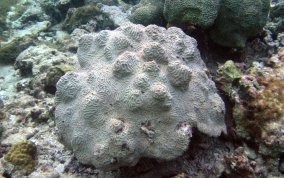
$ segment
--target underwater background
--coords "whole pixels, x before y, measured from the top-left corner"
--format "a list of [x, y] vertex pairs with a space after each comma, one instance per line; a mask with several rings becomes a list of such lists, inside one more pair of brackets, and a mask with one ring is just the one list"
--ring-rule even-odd
[[0, 178], [20, 177], [43, 178], [71, 177], [128, 178], [229, 178], [284, 177], [284, 0], [78, 0], [0, 0]]

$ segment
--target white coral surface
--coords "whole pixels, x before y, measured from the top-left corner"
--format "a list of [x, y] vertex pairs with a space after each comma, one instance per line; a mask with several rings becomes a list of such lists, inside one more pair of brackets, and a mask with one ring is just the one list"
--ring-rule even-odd
[[111, 169], [126, 165], [128, 166], [135, 165], [141, 157], [146, 157], [167, 160], [173, 159], [181, 155], [187, 150], [192, 134], [192, 128], [196, 127], [200, 131], [211, 136], [217, 136], [226, 131], [224, 120], [224, 103], [216, 92], [215, 84], [207, 77], [206, 68], [197, 49], [197, 44], [194, 39], [184, 34], [180, 29], [173, 27], [167, 29], [153, 25], [145, 27], [141, 25], [127, 24], [112, 31], [104, 30], [97, 34], [89, 34], [82, 37], [79, 42], [78, 56], [79, 64], [74, 71], [63, 76], [57, 84], [55, 119], [60, 139], [64, 145], [73, 150], [77, 158], [84, 164], [92, 164], [101, 169]]

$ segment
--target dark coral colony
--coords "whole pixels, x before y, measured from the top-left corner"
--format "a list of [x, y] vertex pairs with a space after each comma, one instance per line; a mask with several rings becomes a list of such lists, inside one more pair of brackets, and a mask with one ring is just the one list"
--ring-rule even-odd
[[284, 0], [0, 0], [0, 178], [280, 178], [284, 177]]

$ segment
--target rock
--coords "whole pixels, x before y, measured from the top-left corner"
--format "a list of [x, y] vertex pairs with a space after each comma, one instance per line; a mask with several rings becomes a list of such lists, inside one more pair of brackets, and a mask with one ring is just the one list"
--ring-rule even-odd
[[4, 103], [2, 99], [0, 97], [0, 109], [3, 109], [4, 107]]
[[49, 28], [51, 24], [49, 21], [50, 19], [42, 10], [38, 2], [36, 1], [19, 1], [11, 10], [7, 15], [6, 20], [7, 31], [5, 33], [8, 39], [5, 41], [0, 43], [0, 63], [13, 63], [18, 55], [24, 50], [30, 46], [35, 44], [39, 33]]
[[171, 175], [175, 175], [179, 173], [184, 173], [186, 176], [186, 178], [215, 178], [220, 177], [224, 174], [225, 166], [225, 162], [224, 157], [229, 154], [233, 151], [233, 147], [231, 144], [222, 142], [221, 139], [209, 137], [203, 134], [195, 133], [191, 140], [191, 144], [189, 148], [184, 155], [176, 159], [170, 161], [160, 162], [154, 159], [141, 159], [137, 165], [131, 168], [125, 167], [120, 168], [121, 177], [137, 177], [154, 178], [168, 177]]
[[[270, 19], [265, 28], [267, 28], [272, 34], [272, 38], [276, 38], [278, 34], [284, 31], [284, 2], [279, 2], [281, 3], [278, 3], [273, 6], [272, 7], [270, 11]], [[283, 44], [282, 45], [283, 47]]]
[[[22, 33], [26, 31], [26, 29], [40, 22], [50, 21], [50, 17], [45, 14], [43, 9], [41, 7], [40, 3], [36, 0], [28, 0], [30, 1], [21, 0], [15, 5], [7, 15], [6, 21], [10, 31], [18, 30]], [[14, 33], [13, 35], [19, 35], [15, 33]]]
[[12, 6], [16, 4], [17, 2], [17, 0], [1, 0], [0, 3], [0, 8], [1, 6], [0, 13], [0, 36], [4, 35], [2, 34], [4, 30], [7, 30], [6, 18], [7, 14], [11, 7]]
[[56, 84], [63, 75], [67, 72], [72, 71], [72, 67], [70, 66], [64, 65], [66, 66], [61, 65], [63, 66], [58, 66], [51, 68], [47, 71], [46, 76], [43, 81], [44, 89], [47, 93], [54, 94], [55, 94], [56, 90]]
[[280, 163], [279, 170], [280, 172], [284, 173], [284, 163], [283, 159]]
[[66, 46], [67, 50], [75, 54], [77, 53], [78, 46], [78, 42], [82, 35], [83, 36], [85, 34], [86, 34], [90, 33], [86, 30], [77, 28], [70, 34], [71, 39], [68, 41], [66, 42], [68, 43], [61, 43], [63, 44], [67, 44]]
[[129, 23], [130, 22], [128, 18], [126, 13], [124, 12], [123, 11], [120, 7], [116, 6], [109, 6], [103, 5], [101, 8], [102, 11], [109, 16], [109, 18], [113, 21], [116, 26], [120, 26], [126, 23]]
[[230, 98], [234, 103], [233, 112], [233, 116], [235, 124], [235, 132], [240, 138], [254, 142], [258, 145], [258, 152], [264, 155], [268, 155], [276, 157], [284, 152], [284, 134], [283, 136], [284, 126], [284, 84], [283, 80], [284, 72], [284, 64], [282, 59], [284, 48], [280, 48], [278, 53], [263, 63], [254, 62], [250, 68], [246, 69], [246, 73], [242, 74], [238, 81], [235, 82], [234, 95]]
[[39, 6], [33, 1], [26, 2], [22, 1], [18, 4], [12, 10], [12, 11], [8, 13], [7, 20], [6, 18], [8, 28], [9, 40], [0, 43], [0, 63], [13, 63], [18, 55], [24, 50], [30, 46], [35, 44], [38, 33], [47, 29], [50, 27], [50, 23], [47, 18], [42, 12]]
[[47, 121], [50, 117], [50, 116], [49, 112], [45, 109], [41, 108], [33, 108], [33, 110], [31, 110], [30, 114], [29, 114], [33, 121], [38, 123], [47, 122]]
[[18, 95], [18, 94], [14, 92], [15, 90], [15, 82], [16, 84], [19, 79], [19, 76], [17, 76], [13, 66], [9, 65], [0, 65], [0, 89], [1, 87], [0, 93], [1, 99], [5, 102], [5, 106], [7, 101], [8, 100]]
[[[11, 146], [12, 145], [2, 144], [1, 142], [0, 147], [0, 158], [2, 158], [8, 151]], [[0, 164], [1, 166], [1, 162]]]
[[[20, 73], [23, 77], [27, 77], [25, 83], [18, 83], [15, 88], [19, 91], [24, 91], [30, 95], [36, 97], [34, 98], [42, 99], [46, 97], [45, 95], [49, 93], [50, 94], [55, 94], [56, 88], [56, 84], [60, 77], [67, 72], [72, 70], [72, 66], [74, 63], [76, 56], [72, 53], [67, 53], [61, 52], [57, 50], [46, 45], [42, 44], [43, 45], [32, 46], [24, 51], [17, 57], [15, 65], [15, 69], [18, 69]], [[27, 66], [31, 66], [28, 71], [26, 66], [20, 64], [30, 64]]]
[[238, 147], [233, 154], [227, 154], [229, 155], [225, 156], [225, 160], [227, 165], [227, 170], [226, 168], [225, 175], [228, 177], [245, 177], [252, 178], [257, 177], [258, 173], [254, 161], [250, 161], [244, 153], [244, 148], [242, 147]]
[[20, 75], [23, 77], [31, 76], [33, 73], [32, 71], [33, 67], [33, 63], [32, 61], [16, 60], [15, 65], [14, 63], [15, 70], [19, 69]]
[[41, 7], [46, 14], [49, 15], [54, 23], [58, 23], [65, 19], [67, 12], [69, 8], [79, 7], [84, 5], [84, 0], [46, 0], [41, 0], [40, 3]]
[[251, 148], [249, 147], [245, 144], [244, 149], [244, 153], [249, 159], [254, 160], [257, 158], [256, 152]]
[[12, 40], [5, 43], [1, 42], [0, 53], [0, 63], [11, 63], [15, 62], [16, 59], [19, 54], [30, 46], [34, 44], [32, 38], [28, 36], [24, 36], [26, 37], [20, 37], [12, 39]]
[[[47, 171], [45, 172], [41, 172], [33, 173], [29, 175], [29, 178], [60, 178], [60, 174], [57, 172], [56, 171], [52, 172], [47, 172]], [[76, 178], [71, 176], [71, 175], [68, 177], [72, 178]]]
[[273, 20], [273, 18], [283, 17], [284, 15], [284, 2], [280, 2], [276, 4], [271, 8], [270, 16]]
[[0, 122], [0, 142], [2, 138], [2, 133], [4, 132], [4, 128]]
[[140, 0], [121, 0], [124, 2], [128, 4], [138, 4]]
[[118, 1], [120, 0], [84, 0], [85, 2], [85, 4], [96, 4], [101, 3], [102, 4], [111, 6], [118, 5]]
[[57, 42], [61, 44], [66, 44], [65, 40], [66, 42], [69, 38], [70, 40], [70, 35], [64, 31], [57, 30], [55, 35], [57, 35], [55, 37]]
[[239, 69], [238, 69], [233, 61], [229, 60], [222, 65], [218, 67], [217, 73], [216, 80], [218, 88], [225, 92], [228, 96], [231, 96], [233, 91], [233, 83], [237, 81], [237, 80], [241, 78], [241, 73]]
[[[2, 145], [3, 144], [15, 144], [22, 141], [22, 140], [26, 140], [32, 136], [30, 135], [35, 135], [36, 132], [37, 134], [37, 130], [35, 128], [31, 127], [25, 127], [27, 128], [22, 128], [16, 133], [15, 134], [13, 130], [12, 133], [10, 128], [10, 132], [5, 132], [3, 135]], [[12, 118], [14, 119], [13, 123], [19, 122], [18, 118]], [[18, 128], [17, 128], [15, 129], [20, 129]], [[8, 131], [7, 128], [6, 131]]]
[[27, 49], [21, 53], [20, 54], [16, 59], [15, 68], [20, 70], [22, 74], [26, 69], [27, 68], [20, 68], [23, 67], [19, 64], [26, 63], [27, 63], [32, 66], [32, 75], [34, 76], [45, 73], [46, 72], [52, 67], [56, 65], [62, 65], [60, 64], [70, 63], [72, 64], [74, 59], [69, 55], [65, 53], [59, 51], [46, 45], [42, 44], [43, 45], [32, 46]]
[[55, 119], [61, 141], [67, 148], [72, 149], [79, 161], [85, 164], [93, 164], [96, 168], [107, 169], [113, 169], [125, 165], [135, 165], [141, 157], [155, 158], [161, 160], [171, 160], [181, 155], [188, 148], [193, 126], [201, 132], [213, 136], [219, 136], [222, 132], [226, 132], [226, 127], [224, 121], [224, 104], [217, 93], [214, 83], [207, 77], [205, 65], [201, 59], [194, 39], [186, 35], [179, 29], [174, 27], [167, 29], [152, 25], [145, 27], [141, 25], [128, 24], [113, 31], [104, 30], [95, 35], [89, 34], [82, 37], [79, 42], [78, 55], [79, 63], [73, 71], [66, 74], [57, 82]]
[[67, 31], [70, 33], [76, 28], [80, 27], [81, 25], [85, 25], [92, 20], [93, 22], [94, 20], [93, 26], [92, 24], [93, 28], [91, 31], [96, 31], [107, 28], [111, 29], [115, 28], [113, 23], [106, 14], [105, 14], [96, 6], [92, 5], [88, 5], [82, 7], [69, 9], [65, 20], [63, 24], [62, 29]]
[[7, 115], [5, 111], [1, 109], [0, 112], [0, 122], [2, 120], [6, 120], [7, 119]]
[[189, 176], [184, 173], [181, 173], [177, 175], [170, 178], [188, 178]]

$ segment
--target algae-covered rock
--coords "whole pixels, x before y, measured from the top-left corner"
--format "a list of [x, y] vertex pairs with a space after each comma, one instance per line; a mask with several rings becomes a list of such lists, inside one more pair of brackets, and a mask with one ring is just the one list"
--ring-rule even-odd
[[256, 164], [254, 160], [249, 159], [245, 152], [245, 150], [243, 147], [239, 147], [233, 152], [235, 153], [230, 153], [224, 156], [225, 161], [226, 169], [224, 172], [225, 177], [240, 178], [256, 178], [258, 174], [256, 174], [260, 171], [256, 168]]
[[20, 37], [12, 39], [12, 40], [5, 43], [1, 43], [0, 50], [0, 63], [13, 63], [16, 59], [19, 54], [30, 46], [34, 44], [33, 40], [32, 38], [28, 36], [23, 36], [25, 37]]
[[1, 6], [0, 13], [0, 19], [3, 20], [5, 19], [8, 11], [10, 10], [11, 6], [15, 5], [19, 0], [1, 0], [0, 3], [0, 8]]
[[284, 2], [279, 2], [281, 3], [277, 3], [276, 5], [271, 8], [270, 15], [270, 20], [266, 27], [268, 29], [272, 32], [274, 38], [277, 37], [278, 34], [284, 31]]
[[14, 65], [14, 66], [16, 70], [19, 69], [19, 72], [22, 77], [25, 77], [30, 76], [34, 73], [32, 72], [33, 66], [33, 62], [29, 61], [21, 60], [16, 60], [15, 64]]
[[81, 0], [86, 2], [85, 3], [85, 4], [98, 3], [102, 3], [102, 4], [111, 6], [116, 5], [118, 4], [119, 0]]
[[128, 4], [138, 4], [140, 0], [120, 0], [118, 1], [122, 1]]
[[275, 64], [268, 66], [254, 65], [246, 71], [246, 75], [242, 75], [238, 83], [239, 90], [236, 92], [239, 94], [234, 97], [235, 103], [233, 110], [233, 115], [236, 126], [236, 134], [243, 139], [251, 140], [260, 145], [261, 154], [269, 155], [276, 155], [283, 154], [284, 150], [284, 137], [283, 133], [284, 127], [284, 83], [283, 78], [284, 70], [283, 50], [280, 49], [277, 55], [275, 55], [269, 59], [268, 64]]
[[22, 141], [12, 146], [11, 148], [5, 156], [4, 158], [9, 162], [15, 166], [15, 168], [21, 170], [27, 174], [30, 174], [33, 170], [36, 164], [35, 158], [36, 152], [36, 148], [35, 144], [29, 141]]
[[46, 77], [45, 77], [43, 82], [44, 84], [44, 90], [48, 93], [55, 94], [56, 90], [56, 84], [63, 75], [67, 72], [72, 71], [72, 67], [67, 65], [60, 65], [62, 66], [57, 66], [50, 68], [47, 72]]
[[233, 89], [233, 82], [240, 78], [241, 77], [241, 73], [239, 69], [237, 68], [235, 64], [232, 60], [228, 60], [226, 63], [220, 66], [219, 67], [217, 72], [216, 81], [218, 85], [218, 88], [225, 92], [226, 94], [230, 96]]
[[260, 80], [261, 84], [265, 86], [265, 88], [259, 92], [257, 96], [252, 100], [249, 106], [250, 111], [252, 111], [251, 115], [257, 122], [261, 124], [261, 123], [273, 120], [282, 119], [280, 118], [284, 116], [284, 81], [271, 77], [272, 78], [267, 78]]
[[85, 164], [91, 164], [100, 169], [114, 169], [118, 167], [135, 165], [141, 157], [153, 158], [161, 160], [171, 160], [183, 154], [188, 147], [192, 133], [192, 128], [196, 128], [201, 132], [210, 136], [218, 136], [223, 132], [227, 132], [224, 120], [224, 103], [218, 94], [214, 83], [206, 73], [207, 69], [200, 56], [196, 41], [184, 33], [180, 28], [172, 27], [167, 29], [154, 25], [150, 25], [146, 27], [129, 23], [122, 26], [113, 31], [104, 30], [97, 34], [84, 35], [80, 40], [77, 54], [79, 63], [73, 71], [66, 74], [57, 82], [55, 120], [58, 130], [60, 141], [68, 148], [73, 150], [79, 161]]
[[1, 142], [2, 134], [3, 133], [5, 128], [3, 127], [1, 123], [0, 124], [0, 140]]
[[270, 16], [271, 18], [284, 17], [284, 2], [280, 2], [278, 3], [274, 6], [271, 8]]
[[283, 174], [284, 172], [284, 161], [282, 159], [280, 162], [279, 169]]
[[51, 16], [53, 21], [59, 22], [64, 19], [66, 15], [69, 8], [79, 7], [84, 5], [85, 4], [84, 0], [41, 0], [40, 3], [41, 7], [46, 14], [50, 16]]
[[246, 41], [248, 38], [253, 36], [260, 32], [266, 23], [268, 16], [270, 5], [270, 0], [222, 0], [220, 8], [217, 19], [215, 20], [214, 29], [209, 33], [213, 41], [223, 46], [232, 47], [236, 47], [241, 48], [245, 47]]
[[247, 127], [245, 127], [247, 121], [246, 119], [245, 108], [240, 103], [236, 103], [236, 104], [233, 108], [233, 114], [235, 125], [236, 123], [235, 130], [237, 135], [242, 138], [250, 139], [251, 137], [249, 131]]
[[6, 18], [7, 27], [8, 27], [7, 31], [7, 35], [8, 39], [0, 41], [0, 63], [13, 63], [20, 52], [21, 52], [38, 41], [38, 34], [43, 31], [48, 29], [50, 26], [49, 17], [44, 13], [40, 7], [39, 3], [35, 1], [19, 1], [9, 12]]
[[[264, 141], [267, 134], [263, 134], [266, 132], [271, 134], [276, 131], [277, 132], [281, 130], [278, 126], [282, 127], [281, 126], [284, 121], [284, 84], [283, 80], [275, 77], [270, 77], [256, 76], [250, 75], [252, 76], [242, 76], [239, 83], [240, 87], [240, 92], [239, 90], [240, 98], [240, 102], [235, 105], [234, 110], [234, 116], [236, 120], [237, 127], [241, 130], [246, 129], [249, 134], [253, 137], [260, 138], [262, 137], [263, 141]], [[260, 68], [255, 70], [261, 70]], [[253, 78], [256, 80], [254, 82]]]
[[4, 104], [3, 100], [0, 98], [0, 110], [4, 108], [5, 105]]
[[13, 4], [14, 5], [19, 1], [17, 0], [1, 0], [0, 3], [0, 8], [1, 6], [0, 11], [0, 36], [2, 36], [3, 31], [7, 29], [6, 18], [7, 14]]
[[49, 119], [52, 117], [50, 112], [47, 109], [35, 107], [36, 108], [34, 108], [30, 111], [29, 115], [34, 122], [37, 123], [46, 123], [48, 120]]
[[52, 22], [58, 23], [59, 22], [64, 19], [66, 15], [69, 8], [73, 7], [71, 1], [69, 0], [62, 1], [54, 0], [41, 0], [40, 3], [41, 7], [45, 13], [51, 17], [52, 17]]
[[[57, 66], [61, 66], [61, 64], [64, 70], [64, 64], [72, 64], [75, 59], [71, 56], [70, 56], [65, 53], [61, 52], [56, 49], [43, 44], [35, 46], [31, 46], [27, 49], [20, 53], [16, 60], [14, 67], [19, 70], [21, 74], [25, 74], [27, 72], [26, 69], [29, 69], [28, 71], [30, 75], [37, 76], [47, 72], [49, 68], [51, 68], [56, 65]], [[30, 70], [29, 66], [33, 66], [31, 72]], [[28, 64], [28, 66], [22, 65], [20, 64], [25, 64], [23, 63]]]
[[164, 0], [141, 0], [140, 3], [135, 6], [134, 7], [130, 16], [130, 21], [137, 24], [147, 25], [154, 24], [161, 25], [165, 24], [165, 21], [163, 16], [163, 12]]
[[1, 109], [0, 110], [0, 122], [2, 120], [6, 120], [7, 119], [7, 115], [5, 111]]
[[164, 10], [164, 14], [165, 18], [169, 24], [189, 24], [198, 25], [204, 28], [206, 28], [212, 26], [217, 16], [219, 8], [220, 5], [219, 0], [165, 0]]
[[[29, 32], [32, 31], [42, 31], [39, 25], [36, 25], [41, 23], [46, 22], [50, 23], [51, 19], [44, 11], [41, 7], [41, 3], [39, 1], [31, 0], [20, 0], [11, 10], [8, 14], [6, 21], [9, 28], [10, 33], [14, 36], [23, 36], [23, 34], [31, 33]], [[37, 27], [34, 26], [39, 26]]]
[[67, 31], [70, 33], [76, 28], [81, 27], [79, 26], [87, 24], [90, 20], [94, 20], [95, 21], [94, 31], [102, 29], [109, 28], [111, 29], [114, 28], [114, 24], [113, 23], [106, 14], [101, 11], [97, 6], [93, 5], [88, 5], [81, 7], [77, 8], [73, 8], [69, 9], [65, 20], [63, 24], [62, 29]]

